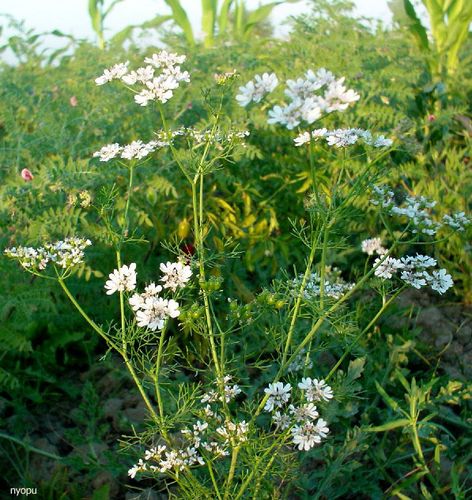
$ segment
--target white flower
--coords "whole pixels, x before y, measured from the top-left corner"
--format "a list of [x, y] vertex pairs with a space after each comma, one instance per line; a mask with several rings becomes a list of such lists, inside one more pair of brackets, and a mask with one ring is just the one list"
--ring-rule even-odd
[[458, 212], [451, 215], [444, 215], [443, 220], [444, 223], [450, 226], [450, 227], [459, 231], [464, 231], [466, 225], [470, 224], [470, 220], [466, 217], [464, 212]]
[[290, 427], [291, 421], [290, 416], [286, 414], [284, 414], [279, 411], [275, 411], [272, 416], [272, 421], [278, 430], [284, 430]]
[[440, 269], [432, 272], [432, 275], [430, 279], [430, 284], [431, 288], [441, 294], [445, 293], [448, 289], [452, 287], [454, 283], [453, 282], [451, 275], [447, 273], [446, 269]]
[[149, 65], [148, 66], [139, 68], [135, 71], [130, 72], [130, 73], [125, 75], [121, 78], [123, 82], [129, 85], [133, 85], [137, 82], [143, 83], [143, 84], [150, 80], [154, 77], [154, 68]]
[[425, 271], [413, 271], [408, 269], [404, 269], [401, 274], [400, 277], [403, 281], [417, 289], [421, 288], [427, 284], [427, 279], [429, 279], [429, 274]]
[[[142, 106], [147, 106], [148, 102], [154, 100], [155, 96], [154, 93], [148, 90], [144, 89], [138, 94], [134, 96], [134, 99], [136, 103]], [[172, 92], [170, 92], [170, 97], [172, 97]]]
[[384, 255], [387, 251], [382, 245], [381, 238], [373, 238], [371, 239], [367, 239], [361, 242], [361, 246], [362, 252], [366, 253], [370, 256], [376, 253], [379, 255]]
[[136, 286], [136, 263], [132, 263], [128, 266], [124, 265], [118, 270], [115, 269], [109, 276], [109, 280], [105, 283], [105, 289], [107, 289], [107, 294], [110, 295], [118, 291], [121, 292], [134, 290]]
[[177, 288], [184, 287], [186, 283], [191, 279], [192, 273], [190, 266], [184, 264], [180, 262], [167, 262], [166, 264], [162, 263], [160, 265], [160, 269], [163, 275], [160, 281], [164, 283], [164, 288], [169, 288], [175, 292]]
[[316, 420], [319, 415], [317, 408], [313, 403], [308, 403], [298, 407], [291, 405], [289, 406], [289, 410], [295, 419], [297, 421]]
[[293, 438], [293, 443], [298, 446], [298, 449], [307, 451], [314, 447], [315, 445], [320, 443], [322, 438], [326, 437], [330, 429], [326, 426], [326, 422], [322, 419], [319, 419], [316, 424], [310, 421], [305, 421], [301, 426], [294, 426], [291, 430]]
[[374, 140], [373, 145], [375, 147], [389, 147], [393, 144], [393, 140], [388, 138], [386, 138], [382, 135], [380, 135]]
[[141, 458], [138, 462], [138, 463], [128, 470], [128, 475], [133, 479], [136, 475], [137, 472], [147, 471], [147, 465]]
[[255, 74], [256, 86], [257, 87], [263, 88], [266, 93], [272, 92], [277, 86], [279, 82], [277, 77], [275, 73], [265, 73], [261, 76]]
[[404, 266], [400, 260], [387, 256], [386, 258], [378, 257], [374, 262], [373, 267], [376, 268], [374, 272], [375, 276], [385, 279], [391, 279], [394, 274], [396, 274], [396, 271], [403, 268]]
[[320, 400], [328, 401], [333, 398], [333, 392], [330, 386], [328, 386], [324, 380], [312, 379], [310, 377], [306, 378], [302, 378], [302, 382], [298, 383], [298, 387], [306, 392], [305, 396], [308, 402], [317, 401], [322, 401]]
[[433, 267], [437, 265], [437, 261], [432, 257], [418, 254], [413, 257], [411, 256], [401, 259], [407, 267], [409, 265], [415, 267], [426, 268]]
[[176, 65], [181, 64], [186, 60], [186, 55], [179, 55], [175, 53], [169, 53], [163, 50], [158, 53], [153, 54], [150, 59], [145, 57], [144, 62], [149, 64], [157, 68], [166, 67], [172, 67]]
[[144, 303], [136, 313], [136, 318], [138, 326], [147, 328], [152, 331], [160, 330], [164, 327], [165, 321], [169, 318], [177, 318], [180, 314], [179, 305], [174, 299], [168, 300], [155, 296], [151, 296], [144, 301]]
[[285, 386], [282, 382], [271, 383], [267, 388], [263, 389], [265, 393], [269, 395], [269, 397], [265, 405], [264, 410], [269, 412], [273, 411], [275, 407], [279, 408], [289, 401], [291, 395], [290, 392], [292, 387], [288, 382]]
[[269, 74], [265, 73], [262, 75], [255, 75], [254, 80], [250, 80], [246, 85], [239, 87], [240, 92], [236, 97], [238, 104], [243, 107], [247, 106], [252, 101], [257, 103], [261, 101], [265, 94], [272, 92], [278, 84], [277, 76], [273, 73]]
[[93, 157], [99, 157], [101, 162], [106, 162], [115, 157], [120, 153], [122, 149], [120, 145], [117, 143], [113, 143], [115, 144], [109, 144], [105, 146], [104, 146], [98, 151], [96, 151], [93, 155]]
[[268, 112], [269, 117], [267, 121], [270, 124], [274, 124], [279, 123], [286, 126], [290, 131], [301, 123], [301, 114], [300, 110], [301, 102], [295, 101], [290, 104], [284, 107], [283, 108], [277, 105], [272, 109]]
[[[339, 275], [336, 275], [336, 271], [331, 269], [327, 269], [327, 275], [325, 275], [324, 286], [324, 295], [331, 298], [338, 299], [354, 287], [354, 284], [345, 282]], [[306, 300], [313, 300], [314, 297], [319, 297], [321, 293], [321, 278], [319, 274], [315, 272], [310, 275], [308, 281], [306, 282], [303, 294]], [[293, 287], [298, 290], [304, 277], [300, 276], [293, 280]]]
[[123, 77], [128, 71], [128, 62], [124, 63], [120, 63], [115, 65], [109, 69], [105, 69], [102, 75], [94, 80], [97, 85], [102, 85], [114, 79], [119, 79]]
[[344, 77], [330, 83], [324, 95], [324, 98], [327, 103], [327, 112], [338, 111], [342, 111], [346, 110], [348, 106], [361, 98], [353, 89], [346, 90], [346, 88], [343, 84], [345, 79]]
[[394, 204], [394, 192], [389, 189], [385, 186], [375, 186], [375, 184], [372, 188], [374, 198], [369, 201], [376, 206], [380, 206], [383, 208], [391, 208]]
[[309, 132], [304, 132], [302, 133], [294, 139], [295, 145], [296, 146], [298, 147], [310, 142], [311, 140], [311, 136]]
[[151, 153], [161, 144], [156, 141], [152, 141], [148, 143], [143, 143], [140, 139], [122, 147], [121, 158], [130, 160], [135, 158], [136, 159], [141, 159]]
[[228, 420], [224, 425], [217, 428], [216, 431], [220, 436], [224, 438], [224, 443], [227, 444], [231, 441], [231, 437], [237, 442], [241, 443], [247, 440], [247, 435], [249, 428], [248, 424], [244, 420], [241, 422], [236, 424]]
[[135, 312], [144, 307], [147, 298], [157, 296], [162, 290], [162, 286], [152, 283], [145, 287], [145, 291], [141, 294], [137, 293], [133, 294], [129, 301], [132, 308]]

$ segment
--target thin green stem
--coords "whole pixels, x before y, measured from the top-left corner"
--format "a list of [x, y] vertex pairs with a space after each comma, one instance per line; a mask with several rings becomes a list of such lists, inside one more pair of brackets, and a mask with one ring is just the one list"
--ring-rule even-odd
[[232, 483], [234, 476], [236, 468], [238, 454], [239, 452], [239, 446], [233, 446], [231, 460], [230, 469], [228, 475], [227, 481], [226, 482], [225, 489], [224, 500], [228, 500], [230, 493], [230, 487]]
[[158, 348], [157, 358], [156, 362], [155, 381], [156, 397], [158, 404], [159, 411], [162, 424], [164, 421], [164, 412], [161, 394], [160, 389], [160, 383], [159, 379], [162, 360], [164, 342], [165, 332], [166, 328], [164, 327], [161, 332]]
[[396, 292], [388, 301], [384, 301], [381, 308], [379, 310], [369, 323], [355, 338], [329, 373], [324, 379], [327, 381], [332, 377], [344, 360], [349, 354], [358, 342], [375, 324], [385, 311], [390, 305], [406, 287], [406, 285]]
[[29, 444], [13, 436], [8, 436], [10, 435], [0, 432], [0, 438], [2, 438], [20, 445], [28, 451], [30, 451], [58, 461], [63, 460], [63, 457], [54, 454], [40, 449]]
[[108, 345], [117, 351], [120, 355], [122, 354], [121, 350], [106, 334], [87, 314], [82, 308], [73, 296], [68, 288], [62, 278], [58, 277], [58, 281], [66, 295], [72, 303], [82, 316], [87, 322], [105, 341]]
[[218, 486], [214, 473], [213, 468], [209, 459], [208, 460], [207, 458], [206, 463], [214, 489], [218, 499], [222, 500], [222, 497], [220, 492]]

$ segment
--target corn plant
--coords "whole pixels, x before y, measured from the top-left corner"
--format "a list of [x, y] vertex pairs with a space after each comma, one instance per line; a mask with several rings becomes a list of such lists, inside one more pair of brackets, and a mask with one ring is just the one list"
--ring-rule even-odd
[[469, 28], [472, 21], [472, 2], [465, 0], [421, 0], [428, 13], [431, 29], [432, 40], [429, 39], [427, 30], [421, 22], [412, 2], [408, 0], [391, 0], [389, 4], [397, 22], [408, 30], [415, 39], [418, 47], [425, 54], [432, 76], [443, 80], [455, 73], [458, 67], [460, 50], [469, 36]]
[[[299, 0], [289, 0], [275, 1], [259, 7], [253, 10], [249, 10], [246, 6], [243, 0], [224, 0], [220, 2], [217, 0], [201, 0], [202, 16], [202, 21], [201, 30], [204, 35], [203, 43], [205, 47], [214, 47], [215, 39], [218, 35], [225, 35], [227, 32], [236, 39], [243, 39], [248, 37], [254, 30], [268, 19], [274, 7], [289, 2], [293, 3]], [[165, 0], [172, 11], [172, 18], [182, 31], [188, 44], [191, 46], [195, 45], [195, 37], [191, 23], [187, 14], [179, 0]]]

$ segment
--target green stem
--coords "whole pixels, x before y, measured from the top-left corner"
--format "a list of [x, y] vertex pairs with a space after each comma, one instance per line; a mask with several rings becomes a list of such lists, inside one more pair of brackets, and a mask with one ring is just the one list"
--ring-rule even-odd
[[2, 438], [10, 441], [20, 445], [28, 451], [30, 451], [58, 461], [63, 460], [63, 457], [54, 454], [40, 449], [33, 446], [15, 437], [6, 434], [0, 431], [0, 438]]
[[220, 500], [222, 499], [214, 473], [213, 468], [209, 459], [207, 459], [206, 462], [207, 466], [210, 476], [214, 489], [218, 499]]
[[158, 351], [156, 363], [155, 384], [156, 393], [156, 397], [158, 404], [159, 411], [162, 424], [164, 423], [164, 412], [161, 394], [160, 389], [160, 385], [159, 380], [162, 358], [164, 342], [165, 332], [166, 328], [164, 327], [161, 332], [161, 335], [159, 341]]
[[293, 334], [295, 327], [296, 322], [303, 297], [303, 293], [310, 274], [312, 265], [315, 255], [319, 239], [319, 235], [317, 240], [312, 242], [312, 245], [306, 268], [300, 287], [298, 291], [296, 300], [293, 311], [289, 328], [282, 358], [282, 366], [286, 363], [288, 353], [291, 343]]
[[69, 290], [62, 278], [58, 277], [58, 281], [60, 285], [69, 299], [82, 316], [87, 322], [105, 341], [105, 342], [119, 353], [122, 354], [121, 350], [105, 333], [87, 314], [78, 303]]
[[239, 446], [234, 446], [232, 450], [232, 454], [230, 468], [225, 488], [224, 500], [227, 500], [230, 494], [230, 487], [232, 483], [234, 477], [237, 461], [237, 459], [239, 451]]
[[389, 306], [406, 287], [405, 285], [393, 295], [388, 301], [384, 302], [382, 306], [374, 317], [369, 323], [355, 338], [329, 373], [324, 379], [327, 381], [332, 377], [344, 360], [349, 354], [357, 343], [372, 327], [378, 320]]

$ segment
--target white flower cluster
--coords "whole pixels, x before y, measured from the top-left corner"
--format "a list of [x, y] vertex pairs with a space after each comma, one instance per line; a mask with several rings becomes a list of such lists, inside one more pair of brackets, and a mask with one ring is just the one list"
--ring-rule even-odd
[[451, 215], [447, 214], [443, 216], [443, 223], [454, 229], [458, 231], [464, 231], [466, 226], [470, 223], [470, 220], [466, 217], [464, 212], [458, 212]]
[[133, 479], [138, 472], [165, 473], [171, 470], [175, 472], [184, 470], [188, 467], [196, 465], [204, 465], [205, 462], [194, 447], [188, 447], [183, 449], [173, 450], [168, 450], [166, 446], [162, 445], [145, 451], [144, 459], [139, 459], [138, 463], [128, 470], [128, 475]]
[[[181, 82], [190, 82], [190, 74], [186, 71], [181, 71], [180, 66], [185, 60], [187, 56], [170, 53], [164, 50], [147, 58], [143, 59], [146, 66], [139, 68], [135, 71], [128, 72], [128, 62], [124, 63], [118, 64], [109, 69], [104, 70], [103, 74], [94, 81], [98, 85], [102, 85], [115, 79], [119, 79], [127, 85], [134, 85], [138, 83], [144, 86], [134, 97], [136, 103], [142, 106], [147, 106], [149, 102], [156, 101], [165, 103], [173, 97], [173, 91], [178, 88]], [[160, 70], [159, 74], [156, 75], [156, 70]]]
[[339, 129], [329, 130], [323, 128], [321, 129], [316, 129], [311, 132], [304, 132], [294, 139], [295, 145], [299, 147], [312, 141], [316, 141], [322, 138], [325, 139], [329, 146], [334, 146], [338, 148], [345, 147], [355, 144], [359, 141], [363, 142], [367, 145], [372, 146], [377, 148], [382, 147], [390, 147], [393, 143], [392, 139], [385, 138], [385, 136], [381, 135], [374, 137], [370, 131], [358, 128]]
[[185, 286], [192, 276], [192, 272], [190, 266], [186, 265], [181, 262], [167, 262], [166, 264], [162, 263], [160, 265], [160, 271], [164, 274], [160, 280], [163, 284], [163, 288], [170, 288], [174, 292], [179, 288]]
[[407, 196], [401, 205], [396, 205], [393, 191], [385, 186], [373, 186], [372, 190], [373, 198], [370, 200], [373, 205], [386, 209], [387, 213], [392, 216], [402, 216], [407, 218], [413, 227], [412, 233], [416, 234], [419, 233], [431, 236], [435, 235], [442, 226], [446, 225], [457, 231], [464, 231], [470, 220], [466, 217], [464, 212], [458, 212], [451, 215], [444, 215], [441, 222], [433, 219], [433, 214], [432, 210], [436, 205], [436, 201], [432, 201], [422, 196], [418, 197], [411, 196]]
[[104, 70], [103, 74], [99, 77], [94, 80], [97, 85], [103, 85], [115, 79], [121, 79], [128, 71], [128, 66], [129, 62], [116, 64], [110, 68]]
[[323, 380], [309, 378], [303, 378], [298, 386], [307, 402], [296, 406], [292, 404], [287, 405], [291, 398], [292, 385], [278, 382], [270, 384], [264, 391], [268, 397], [264, 410], [273, 413], [272, 421], [278, 430], [285, 430], [290, 428], [293, 443], [301, 450], [307, 451], [320, 443], [322, 439], [326, 437], [329, 431], [326, 421], [320, 418], [316, 407], [312, 402], [321, 401], [327, 402], [333, 398], [332, 388]]
[[107, 295], [110, 295], [116, 292], [126, 292], [133, 291], [136, 287], [137, 274], [136, 271], [136, 263], [132, 263], [129, 265], [124, 265], [119, 268], [121, 269], [116, 269], [111, 273], [109, 274], [109, 278], [106, 282], [104, 287], [105, 287]]
[[273, 91], [279, 83], [275, 73], [268, 74], [267, 72], [261, 75], [255, 75], [254, 79], [249, 81], [246, 85], [239, 87], [240, 94], [235, 97], [240, 106], [245, 107], [252, 102], [259, 103], [265, 95]]
[[380, 255], [385, 255], [388, 251], [382, 246], [382, 242], [380, 238], [374, 238], [370, 239], [362, 240], [361, 246], [361, 250], [368, 255], [371, 256], [375, 254]]
[[290, 130], [298, 126], [302, 121], [311, 124], [326, 114], [336, 111], [345, 111], [349, 105], [357, 101], [360, 96], [354, 90], [346, 88], [344, 84], [345, 77], [337, 79], [331, 72], [321, 67], [316, 73], [309, 69], [303, 77], [295, 80], [288, 80], [285, 94], [290, 99], [289, 103], [283, 106], [276, 105], [269, 112], [268, 124], [282, 124]]
[[145, 143], [140, 140], [136, 140], [127, 145], [121, 146], [117, 143], [109, 144], [104, 146], [93, 154], [93, 157], [98, 157], [102, 162], [106, 162], [118, 156], [119, 156], [123, 159], [129, 160], [136, 159], [142, 159], [159, 148], [165, 147], [169, 145], [169, 142], [163, 141], [152, 141]]
[[[230, 446], [237, 445], [246, 441], [249, 429], [248, 423], [244, 420], [240, 422], [234, 422], [221, 416], [215, 409], [214, 411], [208, 403], [200, 413], [204, 416], [202, 420], [197, 420], [191, 427], [182, 429], [181, 433], [186, 442], [177, 449], [169, 449], [165, 446], [154, 447], [145, 451], [144, 456], [128, 472], [129, 477], [134, 478], [138, 472], [163, 473], [170, 471], [178, 472], [192, 466], [205, 465], [205, 459], [211, 460], [228, 456]], [[224, 380], [227, 385], [232, 379], [228, 375]], [[232, 390], [238, 386], [232, 385]], [[208, 453], [212, 457], [207, 457]], [[219, 401], [215, 398], [214, 402]]]
[[229, 143], [238, 141], [242, 141], [251, 133], [247, 130], [232, 130], [223, 132], [218, 130], [215, 132], [214, 130], [210, 129], [199, 130], [193, 127], [181, 127], [172, 131], [161, 131], [157, 133], [159, 141], [166, 142], [167, 144], [174, 144], [174, 139], [177, 137], [184, 137], [189, 139], [197, 145], [206, 144], [207, 142], [216, 143]]
[[[133, 294], [129, 300], [129, 304], [135, 313], [138, 326], [148, 329], [152, 331], [160, 330], [164, 327], [165, 323], [168, 318], [177, 318], [180, 314], [179, 305], [177, 301], [161, 297], [159, 295], [163, 288], [169, 288], [174, 292], [180, 287], [184, 287], [192, 275], [191, 267], [180, 262], [171, 263], [161, 264], [160, 269], [163, 274], [160, 280], [164, 284], [163, 286], [152, 283], [145, 287], [144, 292]], [[136, 283], [136, 274], [134, 274], [134, 280], [131, 286], [126, 286], [127, 281], [120, 291], [131, 291], [135, 289]], [[115, 292], [116, 285], [120, 283], [118, 270], [118, 275], [112, 284], [112, 288]]]
[[[238, 384], [231, 384], [232, 378], [230, 375], [226, 375], [223, 380], [224, 390], [224, 399], [227, 404], [242, 392]], [[201, 402], [206, 403], [221, 402], [223, 398], [216, 390], [212, 389], [202, 395]]]
[[[165, 264], [161, 264], [160, 268], [163, 273], [160, 281], [164, 283], [164, 287], [152, 283], [145, 287], [144, 292], [140, 293], [134, 293], [129, 299], [129, 304], [135, 313], [138, 326], [147, 328], [152, 331], [161, 330], [168, 318], [175, 318], [180, 315], [179, 304], [175, 300], [163, 298], [159, 296], [160, 292], [165, 288], [170, 288], [174, 293], [179, 287], [183, 287], [189, 280], [192, 274], [190, 267], [179, 262], [174, 263], [168, 262]], [[136, 263], [128, 265], [123, 265], [120, 269], [116, 269], [109, 275], [109, 279], [105, 285], [106, 293], [110, 295], [116, 292], [130, 292], [136, 289], [136, 282], [137, 278], [136, 267]]]
[[453, 284], [452, 278], [445, 269], [437, 269], [430, 272], [426, 269], [430, 270], [437, 265], [436, 260], [431, 257], [417, 254], [416, 256], [408, 256], [397, 259], [389, 256], [385, 258], [379, 257], [374, 261], [375, 275], [383, 279], [390, 279], [400, 271], [400, 279], [412, 287], [419, 289], [428, 285], [434, 290], [441, 294], [445, 293]]
[[61, 268], [66, 269], [79, 264], [83, 262], [85, 248], [92, 244], [89, 239], [70, 237], [69, 238], [51, 243], [47, 243], [42, 247], [37, 248], [29, 247], [14, 247], [5, 249], [4, 253], [8, 257], [16, 259], [25, 269], [38, 270], [44, 270], [50, 262]]
[[[336, 299], [340, 298], [348, 291], [354, 287], [354, 283], [348, 283], [343, 280], [338, 269], [327, 267], [324, 283], [324, 292], [325, 296]], [[309, 276], [303, 292], [305, 299], [312, 300], [316, 297], [319, 297], [321, 292], [321, 277], [316, 271]], [[293, 280], [292, 286], [295, 290], [299, 289], [302, 282], [303, 276], [301, 275]]]

